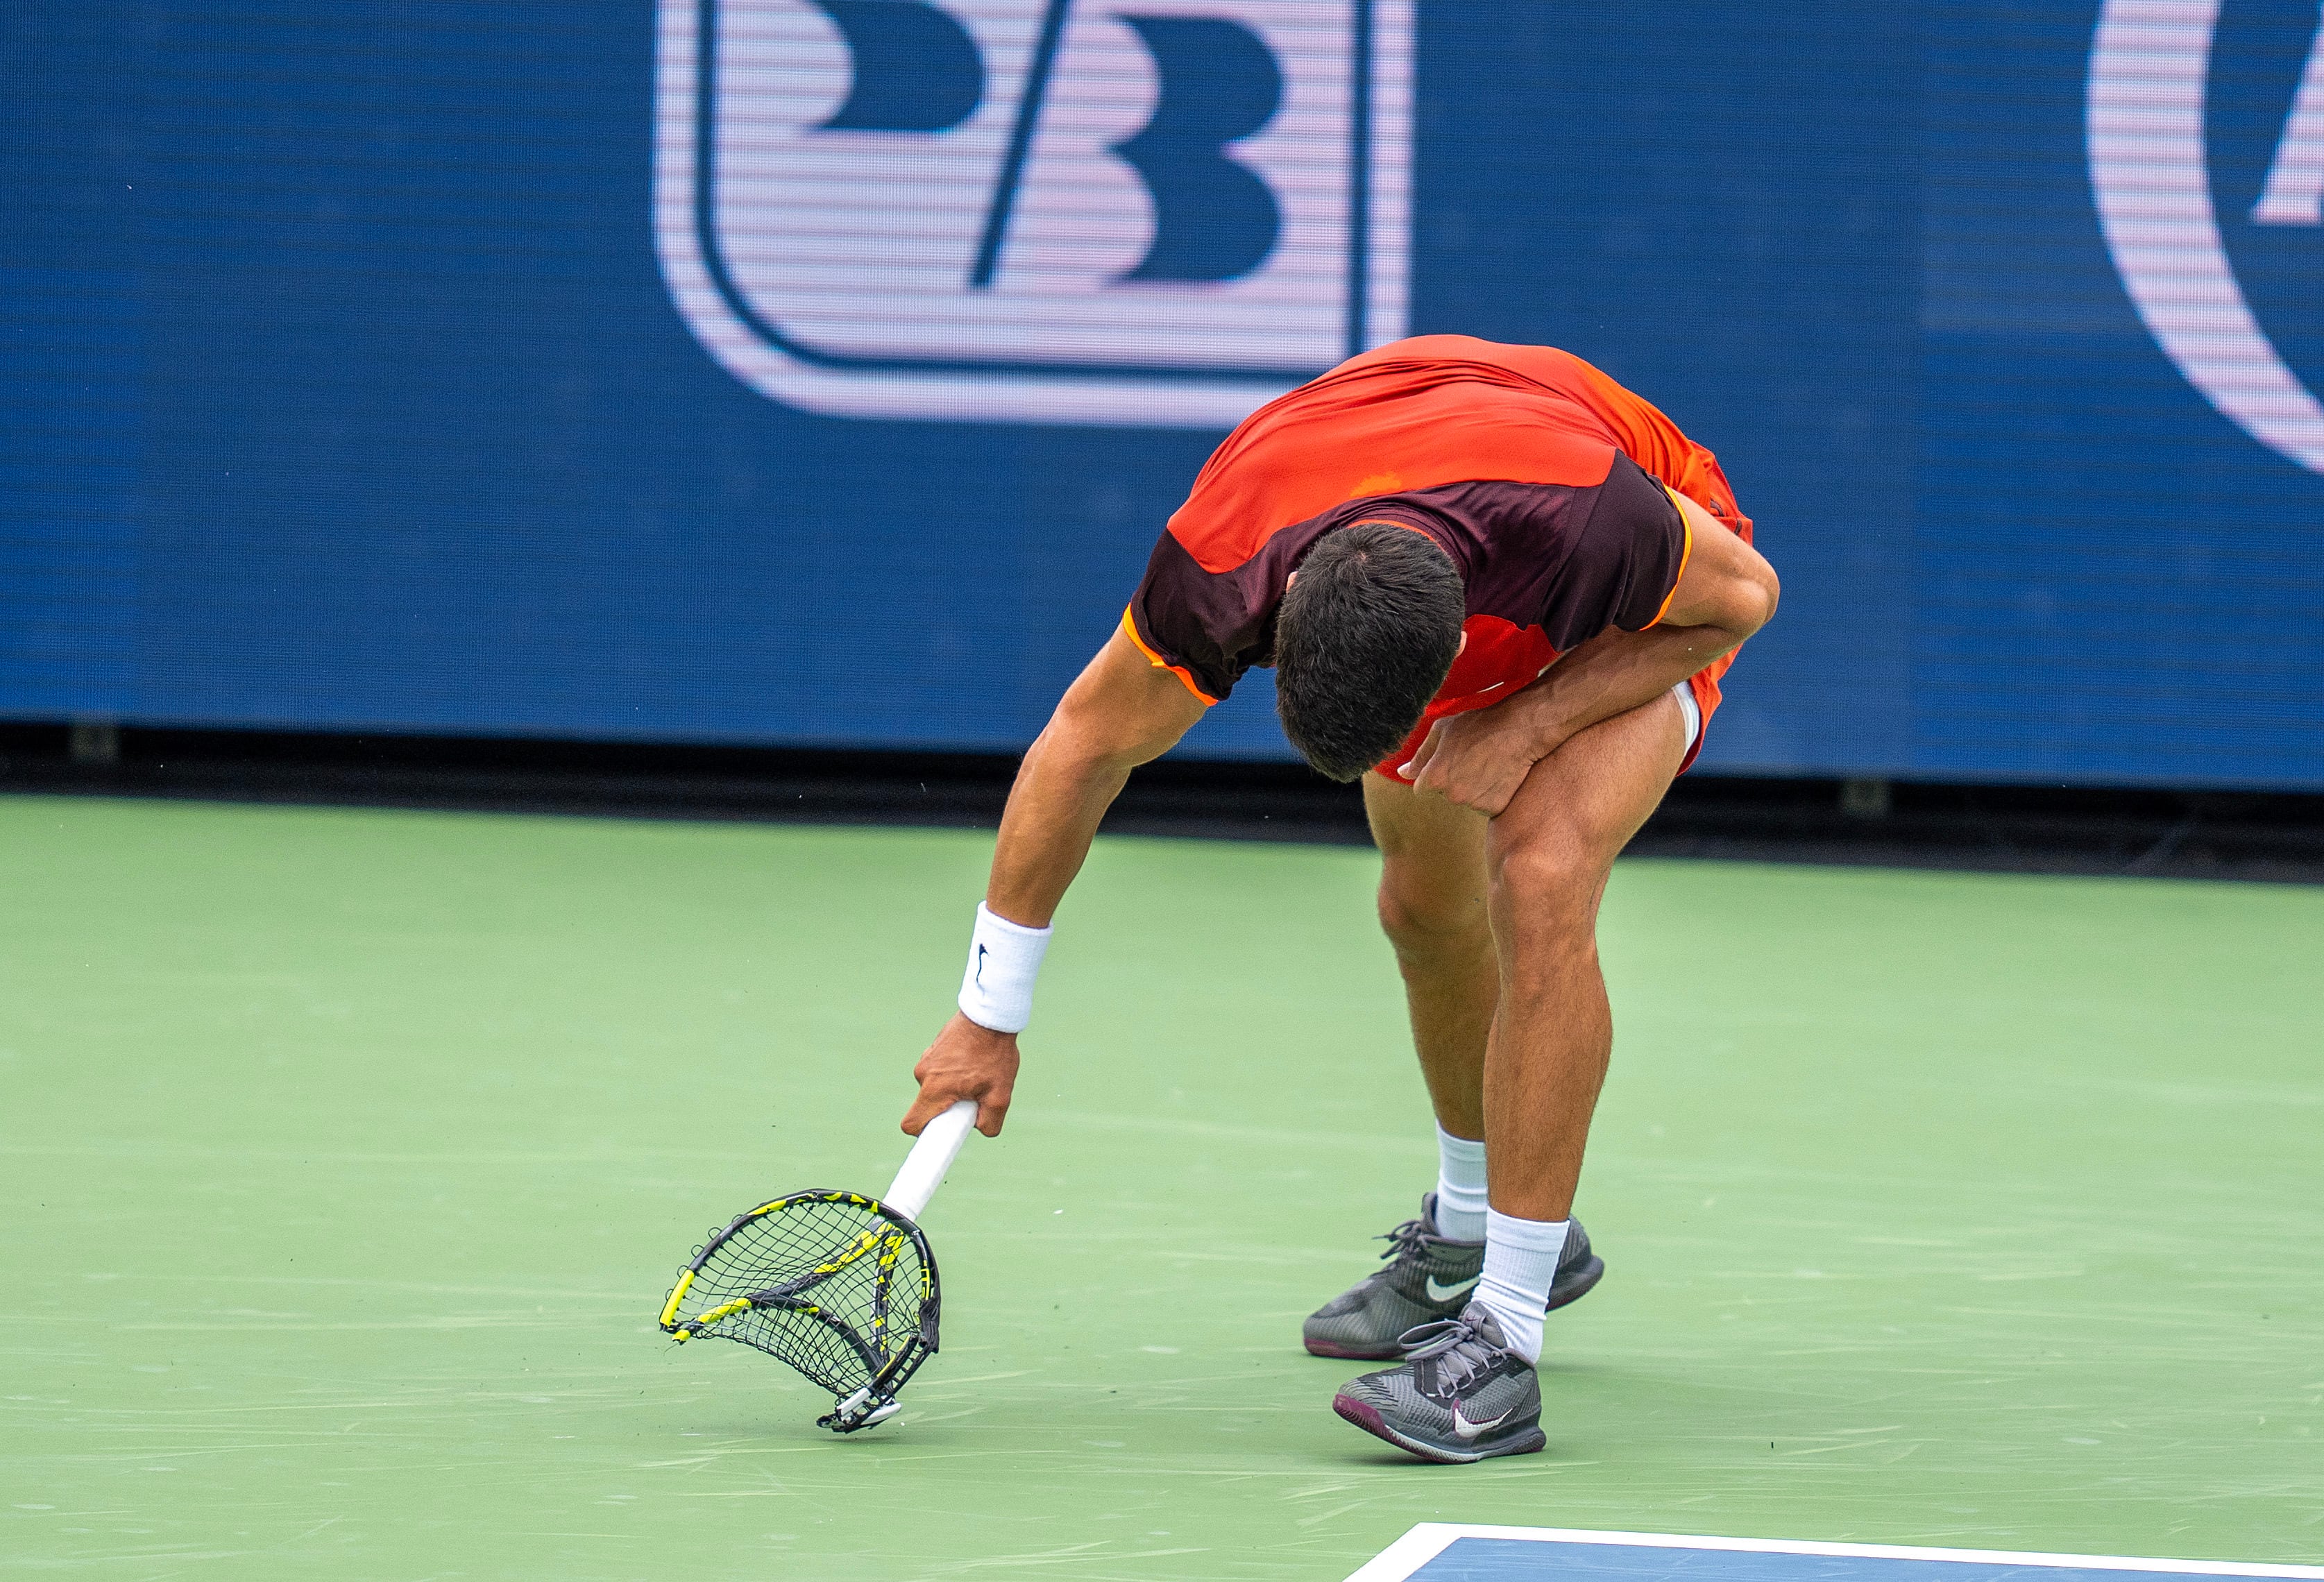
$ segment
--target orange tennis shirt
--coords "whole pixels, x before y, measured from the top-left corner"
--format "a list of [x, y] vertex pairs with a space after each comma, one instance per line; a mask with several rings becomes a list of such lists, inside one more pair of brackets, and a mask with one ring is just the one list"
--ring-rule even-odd
[[[1391, 343], [1351, 360], [1252, 413], [1213, 454], [1158, 541], [1123, 619], [1126, 632], [1154, 665], [1169, 668], [1205, 704], [1222, 699], [1249, 667], [1274, 664], [1276, 612], [1297, 563], [1325, 532], [1361, 521], [1383, 521], [1420, 530], [1445, 549], [1462, 573], [1467, 595], [1466, 645], [1411, 740], [1379, 768], [1387, 775], [1409, 759], [1434, 720], [1499, 702], [1536, 679], [1564, 652], [1610, 628], [1643, 631], [1662, 618], [1686, 561], [1690, 532], [1672, 494], [1683, 494], [1748, 541], [1753, 533], [1711, 452], [1691, 440], [1656, 408], [1581, 359], [1555, 348], [1502, 345], [1462, 336], [1428, 336]], [[1690, 679], [1708, 729], [1731, 653]]]

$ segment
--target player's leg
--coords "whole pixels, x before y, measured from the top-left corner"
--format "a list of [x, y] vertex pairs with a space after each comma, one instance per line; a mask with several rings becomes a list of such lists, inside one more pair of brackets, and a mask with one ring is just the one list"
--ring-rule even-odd
[[1597, 911], [1614, 858], [1657, 805], [1683, 760], [1692, 728], [1679, 702], [1667, 696], [1582, 732], [1536, 768], [1487, 834], [1489, 902], [1501, 986], [1483, 1073], [1491, 1195], [1487, 1246], [1476, 1300], [1458, 1315], [1415, 1333], [1404, 1365], [1350, 1382], [1333, 1403], [1342, 1417], [1427, 1459], [1462, 1462], [1542, 1449], [1538, 1375], [1542, 1311], [1572, 1235], [1569, 1214], [1591, 1115], [1610, 1053], [1611, 1026], [1594, 938]]
[[1383, 862], [1377, 909], [1404, 982], [1414, 1043], [1439, 1127], [1455, 1138], [1483, 1139], [1483, 1075], [1488, 1039], [1500, 989], [1488, 903], [1487, 818], [1473, 810], [1416, 793], [1412, 787], [1375, 772], [1362, 777], [1366, 813]]
[[1362, 777], [1367, 810], [1383, 865], [1377, 907], [1405, 985], [1413, 1037], [1435, 1114], [1440, 1169], [1436, 1191], [1424, 1198], [1420, 1215], [1388, 1232], [1386, 1264], [1310, 1316], [1303, 1328], [1303, 1344], [1314, 1356], [1381, 1360], [1399, 1355], [1399, 1336], [1466, 1305], [1480, 1275], [1484, 1252], [1485, 1178], [1482, 1082], [1488, 1037], [1498, 995], [1498, 965], [1488, 916], [1485, 817], [1374, 773]]
[[[1485, 817], [1372, 773], [1362, 780], [1369, 819], [1383, 860], [1378, 913], [1404, 980], [1414, 1041], [1435, 1113], [1440, 1167], [1436, 1191], [1424, 1200], [1420, 1215], [1388, 1232], [1386, 1264], [1306, 1320], [1303, 1343], [1315, 1356], [1380, 1360], [1399, 1355], [1398, 1338], [1409, 1329], [1458, 1312], [1469, 1301], [1482, 1271], [1486, 1208], [1483, 1079], [1486, 1052], [1499, 992], [1499, 964], [1489, 915]], [[1584, 1233], [1570, 1237], [1545, 1309], [1555, 1309], [1588, 1292], [1604, 1272]]]
[[1665, 796], [1688, 750], [1690, 728], [1678, 703], [1667, 695], [1582, 732], [1535, 768], [1489, 832], [1489, 904], [1499, 959], [1500, 992], [1484, 1074], [1486, 1130], [1490, 1152], [1490, 1200], [1499, 1213], [1537, 1221], [1561, 1221], [1569, 1216], [1591, 1118], [1610, 1055], [1612, 1026], [1595, 939], [1597, 914], [1613, 861]]

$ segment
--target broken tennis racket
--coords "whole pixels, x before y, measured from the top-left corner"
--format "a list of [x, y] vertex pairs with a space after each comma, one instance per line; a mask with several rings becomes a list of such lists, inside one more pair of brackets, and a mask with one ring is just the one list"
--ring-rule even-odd
[[927, 1123], [883, 1198], [827, 1189], [795, 1192], [753, 1208], [715, 1234], [680, 1274], [660, 1315], [660, 1327], [681, 1342], [705, 1337], [732, 1339], [768, 1353], [834, 1393], [835, 1405], [818, 1425], [846, 1434], [881, 1421], [898, 1409], [897, 1393], [937, 1346], [940, 1296], [936, 1260], [917, 1221], [973, 1127], [978, 1105], [964, 1099]]

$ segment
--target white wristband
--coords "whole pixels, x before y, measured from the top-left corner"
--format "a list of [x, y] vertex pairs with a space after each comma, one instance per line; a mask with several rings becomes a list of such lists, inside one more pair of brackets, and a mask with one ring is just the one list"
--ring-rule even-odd
[[1029, 1021], [1035, 981], [1053, 930], [1049, 927], [1030, 928], [997, 916], [980, 902], [958, 1004], [964, 1016], [991, 1031], [1015, 1034], [1023, 1030]]

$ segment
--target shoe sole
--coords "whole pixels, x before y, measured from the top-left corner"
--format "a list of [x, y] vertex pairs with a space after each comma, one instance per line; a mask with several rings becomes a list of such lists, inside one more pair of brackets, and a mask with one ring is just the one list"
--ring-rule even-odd
[[[1606, 1269], [1603, 1259], [1593, 1254], [1587, 1261], [1553, 1287], [1544, 1313], [1554, 1312], [1584, 1296], [1601, 1280]], [[1402, 1348], [1391, 1340], [1382, 1347], [1360, 1347], [1327, 1340], [1304, 1340], [1305, 1349], [1311, 1355], [1333, 1359], [1360, 1361], [1395, 1360], [1402, 1357]]]
[[1341, 1418], [1377, 1438], [1425, 1460], [1439, 1464], [1465, 1465], [1499, 1457], [1539, 1452], [1546, 1448], [1546, 1436], [1537, 1424], [1516, 1439], [1475, 1450], [1457, 1450], [1403, 1435], [1388, 1426], [1375, 1407], [1341, 1393], [1333, 1398], [1333, 1411]]
[[1554, 1284], [1544, 1312], [1554, 1312], [1584, 1296], [1600, 1283], [1605, 1272], [1605, 1265], [1602, 1258], [1593, 1254], [1584, 1264], [1581, 1265], [1571, 1277]]

